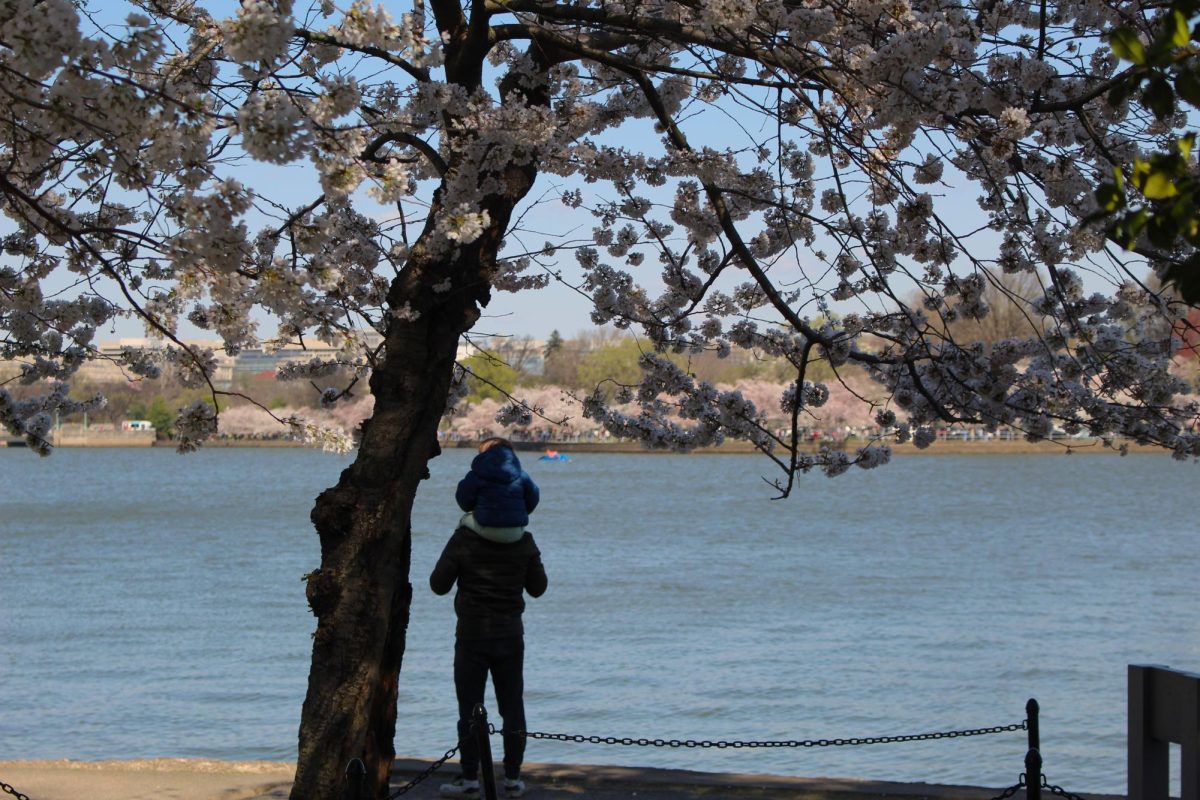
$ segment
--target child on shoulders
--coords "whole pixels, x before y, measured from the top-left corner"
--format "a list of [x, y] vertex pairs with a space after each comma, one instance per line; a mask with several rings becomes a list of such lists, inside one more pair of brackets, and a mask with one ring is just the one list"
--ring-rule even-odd
[[498, 543], [514, 543], [524, 535], [530, 512], [537, 507], [541, 493], [529, 475], [523, 470], [510, 442], [500, 437], [492, 437], [481, 441], [469, 472], [459, 483], [456, 492], [456, 500], [461, 509], [466, 512], [460, 521], [460, 526], [467, 527], [483, 538]]

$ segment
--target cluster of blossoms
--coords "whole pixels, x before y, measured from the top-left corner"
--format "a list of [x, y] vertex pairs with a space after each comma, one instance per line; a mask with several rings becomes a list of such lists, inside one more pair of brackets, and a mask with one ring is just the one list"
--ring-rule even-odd
[[180, 409], [173, 426], [176, 448], [181, 453], [196, 451], [203, 443], [217, 432], [218, 426], [217, 414], [212, 406], [202, 401], [196, 401], [190, 405]]
[[445, 238], [460, 244], [468, 244], [474, 241], [483, 233], [490, 221], [487, 211], [473, 212], [463, 205], [454, 212], [446, 215], [442, 218], [444, 227], [443, 232]]
[[405, 14], [398, 25], [381, 2], [373, 4], [365, 0], [354, 0], [336, 27], [329, 29], [338, 41], [357, 48], [376, 48], [406, 56], [415, 67], [436, 66], [441, 62], [441, 52], [436, 43], [426, 39], [422, 24], [423, 15], [419, 13]]
[[[353, 399], [344, 400], [331, 408], [298, 408], [286, 407], [275, 410], [269, 410], [252, 404], [244, 403], [222, 411], [218, 420], [218, 429], [215, 435], [226, 438], [247, 439], [267, 439], [294, 438], [298, 432], [303, 442], [305, 425], [311, 425], [316, 430], [327, 430], [331, 432], [331, 441], [342, 443], [353, 438], [355, 432], [365, 420], [371, 416], [375, 399], [369, 395]], [[302, 421], [296, 427], [290, 423], [297, 420]]]
[[95, 396], [83, 401], [69, 399], [66, 384], [54, 383], [45, 395], [28, 400], [15, 400], [6, 389], [0, 388], [0, 424], [12, 434], [23, 437], [27, 445], [40, 455], [49, 455], [51, 447], [49, 434], [56, 415], [64, 415], [103, 408], [105, 401], [103, 397]]
[[273, 0], [246, 0], [240, 6], [236, 17], [222, 23], [221, 28], [226, 53], [235, 61], [252, 64], [256, 62], [273, 63], [286, 49], [294, 29], [289, 10], [290, 4]]
[[321, 426], [298, 417], [294, 417], [285, 420], [291, 429], [293, 438], [309, 446], [318, 447], [328, 453], [342, 454], [350, 452], [354, 446], [353, 438], [341, 429]]
[[303, 114], [289, 94], [271, 87], [267, 87], [252, 94], [238, 111], [237, 119], [242, 145], [250, 155], [263, 161], [280, 164], [288, 163], [307, 151], [313, 139]]
[[[1119, 67], [1098, 38], [1120, 20], [1144, 19], [1149, 34], [1162, 10], [1143, 0], [1060, 4], [1048, 19], [1025, 3], [958, 4], [865, 0], [837, 4], [711, 0], [614, 6], [596, 2], [485, 7], [460, 30], [419, 3], [398, 18], [368, 0], [301, 9], [286, 1], [248, 0], [222, 21], [187, 3], [138, 4], [119, 33], [98, 29], [67, 0], [10, 0], [0, 14], [0, 87], [6, 94], [2, 209], [16, 230], [4, 237], [0, 293], [4, 356], [21, 362], [24, 381], [64, 380], [96, 352], [94, 333], [123, 312], [140, 317], [155, 336], [177, 337], [182, 320], [220, 335], [229, 354], [260, 343], [261, 309], [278, 325], [280, 340], [349, 341], [356, 375], [387, 361], [374, 336], [438, 323], [440, 308], [471, 292], [535, 290], [564, 275], [561, 242], [527, 251], [513, 229], [540, 173], [554, 176], [566, 230], [591, 230], [590, 241], [573, 242], [577, 287], [593, 300], [592, 321], [640, 330], [653, 350], [625, 409], [622, 392], [595, 392], [585, 413], [615, 434], [683, 448], [743, 437], [776, 454], [790, 442], [764, 423], [777, 412], [805, 420], [840, 402], [834, 382], [805, 379], [811, 362], [863, 370], [877, 382], [858, 402], [868, 416], [883, 404], [898, 438], [928, 445], [939, 422], [1016, 425], [1036, 439], [1057, 427], [1164, 445], [1182, 459], [1200, 454], [1191, 389], [1173, 370], [1180, 307], [1119, 261], [1107, 265], [1108, 291], [1102, 295], [1079, 267], [1106, 256], [1090, 187], [1169, 135], [1102, 91]], [[695, 380], [670, 357], [710, 351], [725, 357], [741, 347], [793, 365], [792, 387], [766, 402]], [[856, 454], [779, 458], [789, 472], [885, 464], [883, 448]], [[1040, 325], [977, 342], [969, 332], [1008, 304]], [[178, 346], [169, 362], [190, 384], [211, 385], [213, 354]], [[248, 161], [307, 165], [307, 182], [276, 186], [237, 170]], [[996, 295], [1003, 275], [1031, 275], [1042, 287], [1032, 298]], [[203, 409], [191, 408], [182, 427], [189, 447], [214, 429]], [[10, 428], [39, 430], [42, 409], [12, 406]], [[152, 374], [156, 360], [132, 352], [120, 357], [131, 373]], [[105, 299], [90, 288], [50, 297], [43, 285], [115, 286]], [[286, 369], [284, 377], [328, 378], [331, 364]], [[1158, 270], [1183, 252], [1147, 255]], [[313, 442], [326, 435], [297, 426]], [[322, 385], [328, 403], [342, 393]], [[608, 53], [597, 42], [624, 42]]]
[[279, 366], [276, 371], [276, 378], [283, 381], [306, 380], [327, 377], [335, 374], [346, 367], [346, 362], [334, 359], [324, 359], [315, 357], [305, 361], [289, 361]]

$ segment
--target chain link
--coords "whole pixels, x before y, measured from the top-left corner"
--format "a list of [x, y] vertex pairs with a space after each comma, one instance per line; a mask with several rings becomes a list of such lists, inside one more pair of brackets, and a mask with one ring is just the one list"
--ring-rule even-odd
[[1046, 776], [1042, 773], [1040, 781], [1040, 785], [1054, 795], [1066, 798], [1068, 800], [1087, 800], [1076, 794], [1068, 792], [1059, 786], [1048, 783]]
[[[526, 738], [570, 742], [644, 747], [740, 749], [745, 748], [805, 748], [851, 746], [935, 740], [986, 735], [1027, 729], [1027, 721], [1014, 724], [984, 728], [957, 730], [893, 736], [863, 737], [809, 740], [733, 740], [656, 739], [555, 733], [532, 731], [498, 731], [493, 723], [488, 725], [490, 734], [500, 733], [518, 735]], [[455, 745], [423, 771], [389, 795], [389, 800], [393, 800], [407, 793], [430, 777], [458, 752], [459, 747]], [[1068, 792], [1060, 786], [1049, 784], [1044, 774], [1040, 778], [1040, 785], [1052, 794], [1071, 800], [1087, 800], [1081, 796]], [[1028, 784], [1023, 773], [1018, 783], [1006, 789], [991, 800], [1006, 800]], [[0, 789], [19, 800], [32, 800], [28, 796], [1, 780]]]
[[[1027, 721], [1021, 723], [983, 728], [891, 736], [795, 740], [741, 741], [645, 738], [602, 736], [524, 731], [510, 732], [527, 738], [569, 742], [643, 747], [740, 749], [745, 748], [807, 748], [868, 745], [968, 737], [1023, 730], [1027, 729]], [[491, 734], [496, 732], [494, 725], [489, 725]]]
[[448, 761], [458, 750], [458, 744], [452, 748], [447, 750], [445, 754], [407, 783], [396, 790], [389, 795], [389, 800], [402, 796], [430, 777]]
[[29, 796], [17, 790], [10, 785], [0, 780], [0, 789], [16, 798], [18, 800], [30, 800]]
[[1023, 788], [1027, 787], [1026, 775], [1022, 773], [1019, 778], [1018, 783], [1006, 789], [991, 800], [1006, 800], [1014, 795], [1018, 791]]

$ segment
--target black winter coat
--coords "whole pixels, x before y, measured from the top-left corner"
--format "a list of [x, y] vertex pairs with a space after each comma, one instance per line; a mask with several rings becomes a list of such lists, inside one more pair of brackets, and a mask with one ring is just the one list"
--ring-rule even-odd
[[531, 534], [527, 532], [518, 541], [511, 543], [497, 543], [483, 538], [469, 528], [459, 527], [450, 538], [430, 575], [430, 587], [437, 595], [445, 595], [457, 581], [458, 589], [455, 598], [455, 608], [458, 619], [457, 636], [462, 639], [477, 639], [523, 635], [523, 626], [521, 616], [525, 606], [523, 592], [539, 598], [547, 589], [547, 579], [538, 549]]

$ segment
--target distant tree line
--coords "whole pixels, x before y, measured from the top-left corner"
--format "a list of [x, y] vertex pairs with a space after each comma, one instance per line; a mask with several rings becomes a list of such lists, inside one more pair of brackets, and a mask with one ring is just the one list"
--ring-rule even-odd
[[[598, 388], [610, 397], [641, 380], [640, 360], [648, 348], [640, 339], [609, 327], [579, 331], [568, 339], [553, 330], [543, 344], [527, 336], [493, 340], [462, 361], [469, 392], [444, 425], [447, 434], [469, 438], [484, 432], [538, 436], [557, 440], [594, 434], [600, 428], [582, 418], [578, 400]], [[254, 439], [285, 437], [288, 430], [273, 417], [303, 416], [350, 432], [369, 415], [373, 404], [364, 384], [357, 401], [342, 405], [333, 413], [322, 410], [318, 393], [308, 381], [283, 381], [268, 372], [237, 374], [230, 394], [222, 397], [220, 435]], [[911, 307], [925, 306], [928, 336], [975, 340], [987, 349], [1003, 341], [1045, 334], [1046, 319], [1030, 314], [1031, 301], [1042, 291], [1036, 275], [991, 275], [982, 297], [992, 310], [984, 319], [958, 317], [949, 309], [915, 295], [907, 300]], [[168, 368], [158, 379], [143, 378], [101, 387], [80, 379], [72, 387], [72, 395], [82, 399], [103, 388], [108, 404], [87, 414], [89, 424], [115, 424], [128, 419], [150, 420], [161, 438], [169, 438], [179, 409], [197, 401], [213, 402], [205, 390], [187, 386]], [[794, 378], [794, 369], [786, 360], [750, 350], [735, 349], [726, 354], [709, 351], [670, 357], [697, 380], [743, 391], [769, 421], [786, 416], [772, 399]], [[873, 388], [862, 369], [849, 364], [834, 368], [819, 360], [810, 366], [809, 378], [830, 384], [830, 398], [822, 409], [809, 409], [808, 427], [818, 430], [870, 427], [871, 411], [860, 399]], [[1192, 327], [1179, 333], [1182, 346], [1176, 358], [1177, 373], [1193, 382], [1200, 377], [1200, 350]], [[541, 413], [525, 427], [497, 423], [493, 417], [515, 400]], [[38, 393], [39, 388], [10, 383], [14, 395]], [[265, 398], [269, 412], [241, 400], [239, 396]], [[82, 413], [59, 420], [80, 423]]]

